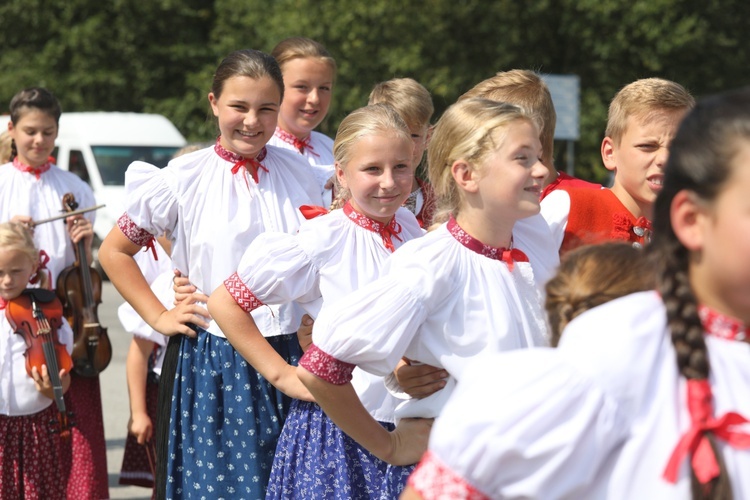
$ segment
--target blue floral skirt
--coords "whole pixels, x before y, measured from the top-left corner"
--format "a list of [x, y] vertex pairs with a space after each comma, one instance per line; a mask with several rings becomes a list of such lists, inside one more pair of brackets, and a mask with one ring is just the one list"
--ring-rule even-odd
[[[198, 329], [198, 338], [183, 338], [178, 359], [172, 399], [167, 462], [166, 497], [170, 499], [202, 498], [219, 499], [258, 499], [264, 497], [278, 438], [282, 428], [291, 400], [269, 383], [249, 365], [227, 340]], [[301, 351], [295, 334], [267, 338], [277, 352], [288, 362], [297, 365]]]
[[381, 500], [387, 500], [398, 499], [406, 486], [408, 478], [415, 469], [417, 464], [408, 465], [406, 466], [396, 466], [388, 464], [386, 472], [383, 491], [381, 496]]
[[[288, 416], [278, 443], [268, 486], [267, 499], [361, 499], [365, 500], [382, 498], [387, 463], [375, 457], [338, 428], [315, 403], [293, 400]], [[393, 424], [383, 424], [389, 430], [393, 429]]]

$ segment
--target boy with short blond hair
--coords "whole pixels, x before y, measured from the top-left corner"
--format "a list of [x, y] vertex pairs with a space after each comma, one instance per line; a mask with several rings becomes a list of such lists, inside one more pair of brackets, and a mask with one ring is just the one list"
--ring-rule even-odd
[[534, 116], [540, 124], [540, 140], [542, 144], [543, 152], [542, 162], [549, 171], [541, 196], [542, 200], [553, 190], [563, 187], [602, 188], [599, 184], [588, 182], [574, 177], [556, 169], [554, 165], [554, 134], [556, 123], [556, 113], [550, 92], [544, 80], [535, 71], [514, 69], [509, 71], [501, 72], [479, 83], [460, 97], [459, 100], [476, 97], [505, 102], [521, 107], [528, 113]]
[[[379, 83], [374, 87], [369, 96], [368, 105], [379, 104], [387, 104], [394, 108], [408, 126], [414, 144], [414, 148], [412, 160], [416, 170], [421, 163], [429, 140], [430, 121], [434, 111], [434, 107], [431, 95], [427, 89], [412, 78], [397, 78]], [[415, 175], [411, 193], [404, 205], [414, 213], [422, 227], [427, 228], [431, 225], [435, 209], [435, 203], [433, 190], [427, 182]]]
[[639, 246], [648, 242], [650, 236], [652, 207], [663, 181], [663, 169], [666, 163], [671, 142], [683, 117], [695, 104], [694, 99], [686, 89], [672, 81], [656, 78], [649, 78], [636, 81], [622, 88], [610, 104], [606, 136], [602, 142], [601, 151], [604, 166], [615, 174], [612, 188], [596, 191], [573, 188], [557, 190], [542, 201], [542, 214], [548, 222], [562, 253], [582, 245], [612, 240], [624, 240]]

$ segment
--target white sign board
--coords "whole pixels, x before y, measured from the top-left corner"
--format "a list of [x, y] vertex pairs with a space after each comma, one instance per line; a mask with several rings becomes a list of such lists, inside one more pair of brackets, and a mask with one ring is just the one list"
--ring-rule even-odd
[[557, 117], [557, 121], [554, 136], [555, 139], [562, 140], [579, 140], [580, 90], [580, 78], [575, 75], [542, 75], [542, 78], [549, 88], [554, 105]]

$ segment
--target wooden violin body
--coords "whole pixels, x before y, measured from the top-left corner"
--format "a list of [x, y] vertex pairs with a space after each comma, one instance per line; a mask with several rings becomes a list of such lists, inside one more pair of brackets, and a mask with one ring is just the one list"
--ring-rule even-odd
[[[102, 280], [100, 274], [87, 263], [84, 241], [80, 240], [76, 246], [76, 262], [62, 271], [58, 277], [56, 287], [57, 295], [63, 304], [64, 313], [74, 332], [74, 345], [72, 355], [74, 366], [73, 370], [81, 376], [94, 377], [106, 368], [111, 360], [112, 348], [106, 329], [99, 322], [97, 309], [101, 301]], [[78, 205], [73, 195], [69, 193], [63, 197], [63, 207], [69, 211], [74, 211]]]
[[23, 337], [27, 347], [25, 353], [27, 374], [32, 378], [32, 368], [36, 368], [40, 375], [42, 371], [42, 365], [46, 365], [59, 415], [58, 420], [53, 427], [53, 432], [60, 432], [63, 437], [69, 437], [72, 415], [66, 411], [63, 396], [63, 388], [59, 373], [62, 368], [69, 373], [73, 366], [73, 362], [65, 347], [58, 339], [58, 331], [62, 323], [63, 306], [52, 291], [41, 289], [27, 289], [18, 297], [9, 301], [6, 310], [6, 316], [15, 333]]

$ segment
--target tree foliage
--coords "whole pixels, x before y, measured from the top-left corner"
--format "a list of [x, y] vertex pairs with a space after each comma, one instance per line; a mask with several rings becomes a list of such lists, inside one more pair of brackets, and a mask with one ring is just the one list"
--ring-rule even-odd
[[437, 117], [467, 89], [498, 71], [527, 67], [546, 74], [579, 74], [581, 81], [581, 138], [577, 146], [576, 174], [601, 181], [606, 175], [598, 155], [609, 100], [620, 87], [637, 78], [659, 76], [681, 82], [697, 96], [743, 85], [750, 56], [745, 38], [750, 3], [739, 0], [631, 0], [537, 0], [533, 1], [425, 0], [421, 2], [338, 0], [152, 0], [144, 3], [132, 0], [6, 0], [1, 6], [0, 104], [6, 104], [18, 89], [32, 85], [45, 85], [58, 95], [65, 110], [110, 110], [156, 112], [167, 115], [190, 140], [210, 140], [217, 132], [206, 101], [214, 69], [223, 56], [234, 49], [250, 47], [270, 51], [277, 42], [289, 36], [306, 36], [322, 42], [335, 56], [339, 69], [331, 110], [322, 130], [332, 136], [344, 114], [364, 104], [373, 85], [388, 78], [409, 76], [419, 80], [433, 93]]

